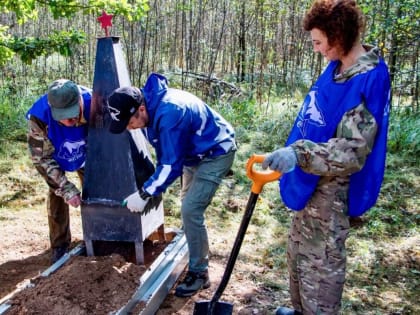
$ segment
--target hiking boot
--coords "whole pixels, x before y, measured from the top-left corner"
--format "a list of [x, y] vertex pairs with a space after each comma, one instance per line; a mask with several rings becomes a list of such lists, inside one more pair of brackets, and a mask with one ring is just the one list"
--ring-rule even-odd
[[55, 247], [52, 249], [52, 253], [51, 262], [53, 264], [56, 262], [67, 252], [68, 246], [64, 245], [65, 246]]
[[183, 281], [176, 287], [175, 294], [178, 297], [187, 297], [191, 296], [201, 289], [206, 289], [210, 287], [210, 283], [208, 274], [208, 270], [201, 272], [193, 272], [189, 271]]
[[275, 315], [303, 315], [302, 313], [293, 309], [285, 307], [279, 307], [276, 311]]

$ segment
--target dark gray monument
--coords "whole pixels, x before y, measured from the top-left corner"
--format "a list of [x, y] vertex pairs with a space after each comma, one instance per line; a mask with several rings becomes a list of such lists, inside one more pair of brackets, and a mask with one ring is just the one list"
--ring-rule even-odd
[[136, 264], [144, 264], [143, 241], [156, 231], [160, 240], [165, 240], [163, 223], [164, 217], [162, 200], [161, 196], [152, 198], [146, 207], [152, 209], [145, 215], [130, 212], [122, 203], [123, 199], [140, 188], [153, 172], [154, 168], [145, 138], [140, 130], [125, 131], [121, 134], [115, 135], [108, 131], [111, 119], [106, 106], [106, 100], [113, 90], [119, 87], [131, 85], [122, 50], [118, 37], [106, 37], [98, 39], [93, 84], [93, 93], [89, 126], [87, 157], [82, 195], [83, 203], [81, 207], [83, 234], [88, 256], [95, 255], [95, 241], [105, 241], [134, 242]]

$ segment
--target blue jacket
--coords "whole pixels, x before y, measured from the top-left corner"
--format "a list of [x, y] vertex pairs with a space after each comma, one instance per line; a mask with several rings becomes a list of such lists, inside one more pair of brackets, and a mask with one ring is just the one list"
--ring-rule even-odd
[[[375, 204], [378, 196], [383, 179], [385, 166], [386, 148], [389, 113], [390, 84], [388, 70], [385, 62], [381, 59], [378, 65], [371, 70], [357, 75], [342, 83], [333, 82], [334, 72], [337, 66], [337, 61], [331, 62], [314, 85], [305, 100], [301, 112], [295, 122], [286, 144], [289, 145], [300, 139], [306, 139], [316, 142], [326, 142], [334, 136], [338, 125], [346, 112], [363, 103], [375, 118], [378, 128], [374, 146], [363, 167], [360, 171], [351, 175], [348, 196], [348, 216], [359, 216]], [[320, 176], [306, 173], [297, 167], [291, 172], [283, 175], [280, 181], [280, 192], [285, 205], [294, 210], [302, 210], [311, 197], [317, 186]]]
[[185, 91], [168, 87], [168, 80], [160, 74], [152, 73], [148, 78], [142, 90], [145, 100], [147, 112], [149, 116], [149, 122], [147, 127], [142, 130], [144, 134], [156, 151], [157, 164], [155, 173], [144, 183], [143, 189], [153, 196], [162, 193], [178, 177], [182, 174], [183, 166], [193, 166], [199, 164], [203, 158], [210, 158], [222, 155], [236, 148], [233, 128], [225, 119], [197, 97]]

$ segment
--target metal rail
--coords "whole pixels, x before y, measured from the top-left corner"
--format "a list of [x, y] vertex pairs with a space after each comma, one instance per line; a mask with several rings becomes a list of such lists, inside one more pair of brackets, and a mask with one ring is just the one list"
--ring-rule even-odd
[[126, 305], [116, 312], [115, 315], [126, 315], [135, 314], [131, 311], [141, 302], [142, 307], [138, 314], [145, 315], [155, 314], [161, 304], [164, 300], [186, 266], [188, 262], [188, 248], [185, 236], [183, 233], [176, 236], [174, 239], [154, 262], [146, 273], [144, 273], [140, 279], [140, 284], [138, 288]]

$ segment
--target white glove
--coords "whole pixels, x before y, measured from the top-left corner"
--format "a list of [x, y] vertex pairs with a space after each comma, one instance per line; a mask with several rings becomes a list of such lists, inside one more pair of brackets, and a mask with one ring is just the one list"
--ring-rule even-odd
[[266, 170], [268, 166], [272, 170], [277, 171], [281, 173], [287, 173], [292, 171], [295, 167], [297, 163], [297, 159], [296, 154], [292, 147], [289, 146], [284, 148], [279, 149], [267, 155], [264, 160], [262, 164], [262, 168]]
[[146, 206], [150, 198], [150, 197], [145, 198], [147, 199], [143, 199], [140, 195], [139, 191], [136, 191], [136, 192], [128, 196], [122, 203], [126, 203], [128, 209], [132, 212], [138, 212], [143, 213]]

